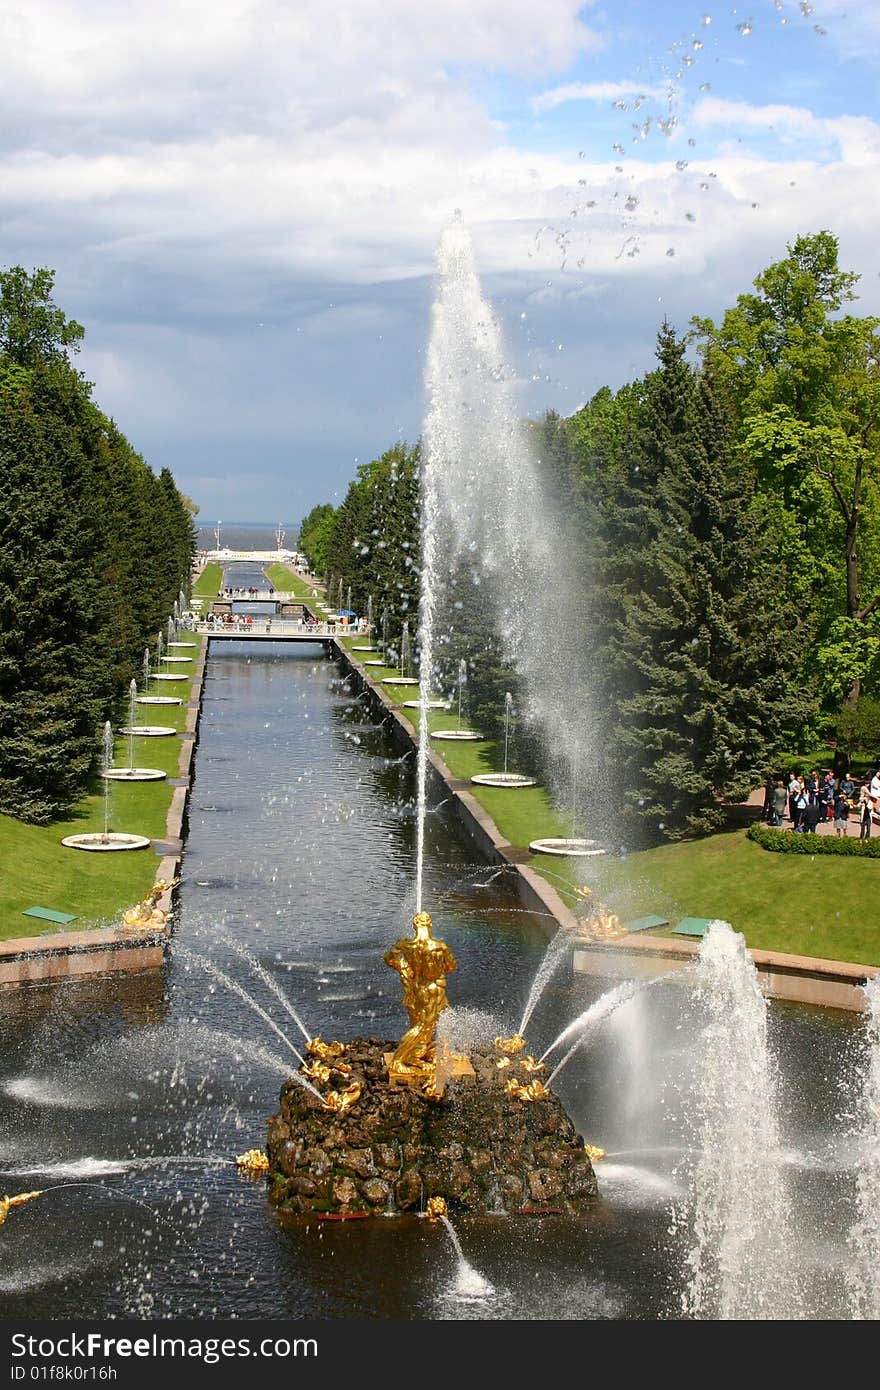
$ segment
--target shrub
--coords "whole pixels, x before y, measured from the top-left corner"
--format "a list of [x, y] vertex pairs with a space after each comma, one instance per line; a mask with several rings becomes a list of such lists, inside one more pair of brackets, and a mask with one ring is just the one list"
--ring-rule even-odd
[[822, 854], [853, 855], [880, 859], [880, 838], [863, 840], [853, 837], [821, 836], [811, 833], [778, 830], [756, 822], [750, 825], [746, 836], [768, 851], [780, 853], [813, 855]]

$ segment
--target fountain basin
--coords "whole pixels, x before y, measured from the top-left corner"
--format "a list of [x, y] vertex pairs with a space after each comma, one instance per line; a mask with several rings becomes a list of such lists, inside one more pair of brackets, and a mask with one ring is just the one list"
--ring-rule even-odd
[[99, 832], [77, 834], [63, 838], [61, 842], [63, 846], [80, 850], [101, 852], [112, 851], [126, 851], [143, 849], [151, 845], [151, 840], [147, 837], [119, 832], [109, 832], [105, 835]]
[[191, 679], [190, 675], [182, 673], [157, 673], [152, 675], [151, 679], [158, 681], [183, 681]]
[[150, 737], [166, 736], [176, 734], [177, 730], [173, 726], [152, 725], [144, 724], [142, 725], [133, 725], [121, 726], [118, 731], [120, 734]]
[[[424, 703], [428, 709], [449, 709], [448, 702], [441, 700], [429, 700]], [[404, 701], [403, 708], [421, 708], [422, 702], [418, 700]]]
[[431, 733], [430, 737], [435, 739], [449, 741], [477, 741], [482, 740], [484, 736], [479, 732], [471, 730], [438, 730]]
[[418, 686], [418, 679], [402, 676], [391, 676], [386, 678], [382, 678], [382, 683], [387, 685], [410, 686]]
[[529, 843], [529, 848], [532, 852], [549, 854], [564, 857], [579, 857], [602, 856], [608, 853], [607, 849], [594, 840], [590, 839], [552, 837], [552, 838], [537, 839]]
[[168, 647], [192, 649], [198, 645], [193, 642], [173, 641], [168, 644]]
[[375, 666], [384, 667], [386, 664], [384, 660], [378, 659], [369, 660], [362, 663], [366, 666]]
[[352, 648], [353, 651], [362, 652], [372, 652], [378, 650], [376, 647], [367, 645], [354, 645]]
[[521, 774], [511, 773], [488, 773], [475, 775], [470, 778], [472, 783], [489, 786], [513, 788], [537, 785], [537, 780]]
[[106, 780], [119, 781], [151, 781], [164, 779], [167, 775], [165, 771], [159, 769], [142, 767], [134, 767], [132, 768], [112, 768], [99, 774]]
[[161, 658], [163, 662], [181, 664], [191, 664], [193, 659], [192, 657], [177, 656], [168, 656], [166, 655]]
[[166, 696], [146, 695], [137, 697], [137, 704], [156, 705], [180, 705], [182, 701], [181, 697]]

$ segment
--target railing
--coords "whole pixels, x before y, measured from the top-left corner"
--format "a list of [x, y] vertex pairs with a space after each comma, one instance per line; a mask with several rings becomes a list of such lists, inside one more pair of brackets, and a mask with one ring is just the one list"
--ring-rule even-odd
[[250, 623], [241, 615], [236, 615], [236, 620], [228, 623], [219, 618], [216, 622], [202, 621], [181, 626], [181, 630], [205, 636], [220, 635], [246, 639], [250, 637], [264, 637], [268, 634], [283, 637], [287, 636], [323, 638], [341, 635], [359, 635], [353, 627], [344, 627], [338, 623], [324, 623], [310, 624], [294, 619], [254, 617]]

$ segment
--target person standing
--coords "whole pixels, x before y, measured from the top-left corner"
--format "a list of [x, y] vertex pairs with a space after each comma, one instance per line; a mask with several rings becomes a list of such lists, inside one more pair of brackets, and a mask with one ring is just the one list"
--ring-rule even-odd
[[772, 823], [777, 829], [782, 827], [788, 806], [788, 796], [783, 780], [777, 780], [772, 795]]
[[865, 784], [861, 789], [859, 806], [860, 820], [860, 840], [870, 839], [873, 810], [873, 803], [871, 799], [869, 787]]
[[846, 836], [850, 809], [848, 800], [841, 789], [837, 790], [834, 801], [833, 811], [835, 832], [838, 837]]

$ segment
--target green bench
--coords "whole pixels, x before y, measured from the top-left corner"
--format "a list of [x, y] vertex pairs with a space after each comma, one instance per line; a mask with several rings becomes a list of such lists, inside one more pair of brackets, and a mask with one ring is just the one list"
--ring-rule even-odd
[[656, 915], [647, 915], [631, 921], [625, 922], [623, 925], [628, 933], [636, 933], [657, 928], [667, 928], [670, 924], [667, 918]]
[[23, 915], [58, 924], [67, 924], [77, 920], [75, 915], [51, 909], [36, 906], [22, 911]]
[[693, 938], [702, 938], [706, 930], [714, 919], [708, 919], [693, 917], [686, 917], [679, 921], [672, 931], [673, 935], [685, 936]]

